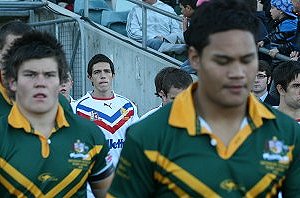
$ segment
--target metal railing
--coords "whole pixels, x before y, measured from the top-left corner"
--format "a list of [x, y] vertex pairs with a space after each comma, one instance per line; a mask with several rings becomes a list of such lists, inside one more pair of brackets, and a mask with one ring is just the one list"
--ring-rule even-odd
[[[277, 53], [274, 58], [284, 61], [290, 61], [291, 59], [290, 57]], [[270, 50], [266, 49], [268, 48], [261, 47], [257, 50], [262, 53], [270, 56], [269, 54]]]
[[[155, 7], [149, 4], [139, 0], [126, 0], [142, 7], [142, 46], [145, 50], [147, 48], [146, 44], [147, 38], [147, 9], [153, 10], [154, 11], [163, 15], [182, 22], [183, 18], [179, 16], [174, 14]], [[88, 1], [90, 0], [84, 0], [84, 16], [87, 17], [89, 16], [89, 5]]]
[[48, 3], [44, 1], [2, 1], [0, 0], [0, 7], [1, 11], [6, 10], [17, 10], [15, 11], [24, 10], [31, 10], [35, 9], [40, 8], [47, 5]]
[[155, 7], [149, 4], [142, 1], [136, 0], [126, 0], [141, 6], [142, 8], [142, 47], [146, 49], [147, 48], [146, 44], [147, 38], [147, 9], [149, 9], [165, 16], [167, 16], [171, 18], [182, 22], [183, 18], [179, 16]]

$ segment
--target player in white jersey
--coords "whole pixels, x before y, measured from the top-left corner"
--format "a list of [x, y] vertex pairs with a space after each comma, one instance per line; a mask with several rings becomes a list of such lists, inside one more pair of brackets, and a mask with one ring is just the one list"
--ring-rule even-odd
[[112, 82], [115, 74], [113, 62], [106, 56], [102, 54], [97, 54], [89, 61], [87, 73], [88, 73], [88, 77], [91, 81], [93, 86], [93, 91], [87, 93], [87, 94], [71, 104], [74, 112], [75, 113], [96, 123], [102, 130], [108, 142], [114, 165], [116, 166], [124, 143], [126, 130], [130, 125], [138, 120], [137, 108], [130, 100], [113, 92], [112, 89]]

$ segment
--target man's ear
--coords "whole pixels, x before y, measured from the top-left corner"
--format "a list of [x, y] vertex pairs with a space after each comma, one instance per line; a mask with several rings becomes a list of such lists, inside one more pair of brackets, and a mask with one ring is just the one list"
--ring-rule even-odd
[[286, 92], [280, 84], [279, 83], [276, 87], [276, 88], [280, 95], [285, 95]]
[[92, 77], [89, 75], [87, 75], [87, 77], [90, 81]]
[[167, 97], [163, 90], [162, 89], [159, 93], [158, 91], [158, 94], [161, 98], [163, 102], [166, 102], [167, 98]]
[[10, 80], [9, 81], [9, 86], [10, 90], [11, 90], [15, 92], [17, 89], [16, 82], [17, 81], [12, 79]]
[[192, 46], [190, 48], [189, 46], [188, 54], [189, 60], [192, 67], [194, 69], [195, 69], [197, 72], [200, 65], [200, 57], [197, 50]]

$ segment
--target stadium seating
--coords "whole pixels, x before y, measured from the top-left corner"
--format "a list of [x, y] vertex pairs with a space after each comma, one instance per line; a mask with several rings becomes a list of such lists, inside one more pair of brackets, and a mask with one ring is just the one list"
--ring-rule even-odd
[[127, 15], [128, 17], [129, 11], [125, 11], [121, 12], [104, 10], [102, 13], [102, 16], [101, 25], [105, 26], [125, 36], [127, 36], [126, 27]]

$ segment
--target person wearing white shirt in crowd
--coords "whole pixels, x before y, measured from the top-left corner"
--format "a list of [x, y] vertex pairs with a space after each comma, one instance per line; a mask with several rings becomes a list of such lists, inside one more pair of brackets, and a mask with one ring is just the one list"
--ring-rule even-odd
[[[186, 49], [185, 44], [179, 44], [185, 41], [182, 41], [182, 30], [178, 21], [167, 16], [158, 13], [152, 10], [147, 9], [147, 46], [153, 49], [163, 52], [171, 51], [175, 51], [181, 53]], [[141, 43], [143, 34], [142, 29], [142, 7], [138, 5], [131, 9], [128, 15], [126, 29], [129, 38], [133, 39]], [[174, 9], [170, 6], [158, 0], [143, 0], [143, 2], [147, 3], [155, 7], [170, 13], [176, 15]]]

